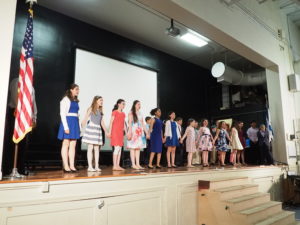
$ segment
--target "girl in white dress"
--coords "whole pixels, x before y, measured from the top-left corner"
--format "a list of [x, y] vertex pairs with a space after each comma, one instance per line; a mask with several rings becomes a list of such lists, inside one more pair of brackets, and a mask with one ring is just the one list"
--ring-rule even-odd
[[230, 158], [230, 162], [234, 165], [232, 166], [236, 166], [236, 159], [237, 151], [243, 149], [243, 147], [240, 141], [238, 134], [238, 123], [236, 122], [235, 121], [231, 129], [231, 141], [232, 139], [231, 146], [232, 148]]

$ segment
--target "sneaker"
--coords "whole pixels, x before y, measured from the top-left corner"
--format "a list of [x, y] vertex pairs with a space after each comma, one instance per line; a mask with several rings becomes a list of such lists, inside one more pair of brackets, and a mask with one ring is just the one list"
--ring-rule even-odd
[[96, 173], [97, 172], [101, 172], [101, 169], [99, 168], [95, 168]]
[[93, 168], [88, 168], [88, 172], [95, 172], [97, 171]]

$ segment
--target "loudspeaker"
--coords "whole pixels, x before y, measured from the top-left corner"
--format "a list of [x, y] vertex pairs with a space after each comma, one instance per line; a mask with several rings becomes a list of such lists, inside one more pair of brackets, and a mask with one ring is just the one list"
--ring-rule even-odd
[[290, 90], [292, 92], [299, 92], [300, 90], [300, 75], [296, 74], [292, 74], [288, 76], [289, 91]]

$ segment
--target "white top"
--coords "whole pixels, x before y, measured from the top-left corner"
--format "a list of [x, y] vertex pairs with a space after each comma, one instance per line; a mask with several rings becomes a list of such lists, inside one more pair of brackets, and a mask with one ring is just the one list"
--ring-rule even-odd
[[[171, 140], [172, 136], [171, 122], [169, 119], [167, 122], [166, 120], [165, 131], [165, 137], [170, 137]], [[180, 138], [181, 136], [180, 129], [178, 123], [177, 123], [174, 121], [176, 125], [176, 127], [177, 137]]]
[[232, 149], [237, 150], [243, 150], [243, 147], [241, 143], [239, 138], [237, 129], [234, 126], [231, 131], [231, 135], [232, 141], [231, 146], [232, 144]]
[[258, 140], [257, 136], [258, 128], [253, 128], [251, 127], [247, 130], [247, 134], [249, 138], [252, 142], [257, 142]]
[[[66, 95], [60, 102], [60, 115], [61, 119], [64, 129], [65, 130], [69, 130], [69, 129], [66, 117], [68, 116], [70, 107], [71, 106], [71, 102], [69, 98]], [[79, 117], [79, 113], [77, 116]], [[71, 115], [74, 116], [76, 115]]]

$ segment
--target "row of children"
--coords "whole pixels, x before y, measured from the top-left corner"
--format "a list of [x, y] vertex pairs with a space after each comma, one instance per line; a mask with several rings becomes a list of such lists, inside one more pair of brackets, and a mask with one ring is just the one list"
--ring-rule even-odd
[[[199, 151], [202, 152], [203, 165], [208, 167], [208, 153], [216, 149], [221, 166], [225, 166], [225, 155], [229, 148], [227, 144], [231, 144], [231, 163], [235, 166], [237, 157], [241, 156], [244, 164], [244, 159], [242, 151], [244, 148], [244, 137], [241, 138], [241, 123], [237, 123], [231, 128], [230, 133], [226, 130], [228, 125], [223, 121], [218, 123], [218, 127], [214, 136], [212, 135], [208, 126], [208, 119], [203, 119], [197, 136], [195, 132], [196, 121], [193, 119], [188, 119], [188, 126], [183, 134], [182, 129], [182, 119], [175, 120], [175, 112], [168, 113], [168, 119], [164, 124], [161, 119], [161, 110], [157, 107], [150, 112], [153, 117], [150, 119], [148, 129], [140, 111], [141, 105], [139, 100], [134, 101], [128, 116], [128, 123], [125, 122], [126, 115], [123, 111], [125, 104], [124, 99], [119, 99], [114, 106], [111, 117], [110, 123], [108, 128], [104, 125], [102, 108], [103, 106], [103, 100], [101, 96], [95, 96], [81, 124], [84, 131], [82, 137], [82, 142], [87, 143], [88, 147], [87, 155], [88, 161], [88, 171], [102, 171], [99, 167], [99, 151], [103, 143], [102, 129], [108, 139], [110, 137], [110, 144], [114, 148], [113, 155], [113, 170], [124, 170], [120, 165], [121, 151], [124, 144], [124, 133], [127, 138], [127, 147], [130, 151], [131, 164], [133, 169], [144, 169], [140, 164], [140, 150], [147, 148], [147, 140], [149, 138], [150, 152], [148, 168], [153, 168], [153, 161], [156, 153], [157, 156], [156, 168], [161, 168], [160, 162], [163, 147], [163, 143], [167, 148], [166, 154], [168, 167], [177, 167], [175, 164], [175, 156], [176, 148], [186, 140], [185, 144], [187, 155], [187, 167], [193, 167], [192, 162], [193, 154]], [[62, 145], [61, 154], [63, 162], [63, 168], [65, 172], [76, 172], [75, 163], [75, 152], [76, 142], [80, 137], [80, 128], [78, 112], [79, 108], [78, 102], [79, 86], [73, 83], [67, 91], [65, 96], [60, 103], [60, 110], [61, 122], [58, 134], [58, 138], [62, 141]], [[93, 167], [93, 157], [95, 161], [95, 167]]]

